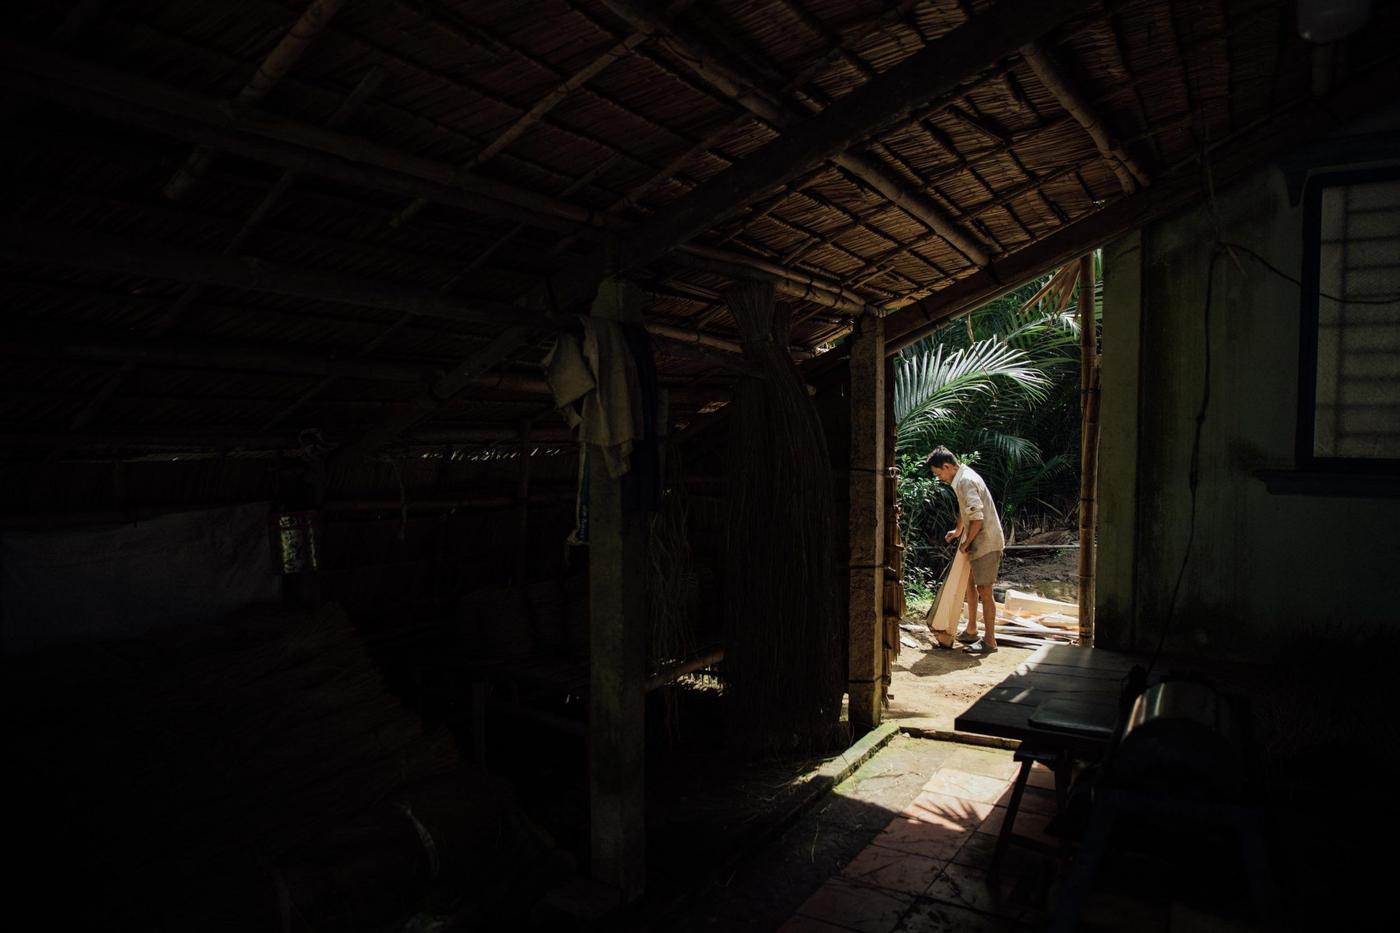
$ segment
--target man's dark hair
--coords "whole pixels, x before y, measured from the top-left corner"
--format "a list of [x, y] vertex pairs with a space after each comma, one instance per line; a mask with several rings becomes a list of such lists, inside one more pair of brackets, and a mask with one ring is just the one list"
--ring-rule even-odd
[[958, 462], [954, 454], [947, 448], [943, 446], [938, 446], [931, 451], [924, 461], [924, 466], [926, 470], [936, 469], [947, 464], [952, 464], [956, 465]]

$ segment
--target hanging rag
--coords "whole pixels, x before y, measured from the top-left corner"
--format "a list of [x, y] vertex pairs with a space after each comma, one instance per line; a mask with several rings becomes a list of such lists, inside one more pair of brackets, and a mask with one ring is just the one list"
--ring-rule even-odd
[[643, 400], [637, 369], [624, 328], [617, 322], [626, 284], [610, 278], [600, 286], [591, 317], [580, 318], [582, 340], [570, 333], [561, 333], [546, 360], [546, 378], [567, 424], [578, 428], [580, 443], [600, 447], [610, 476], [619, 478], [628, 472], [633, 443], [644, 436]]
[[576, 505], [576, 527], [569, 537], [569, 543], [586, 544], [588, 539], [589, 488], [595, 447], [609, 474], [614, 479], [624, 478], [631, 470], [634, 445], [648, 436], [646, 406], [652, 393], [644, 393], [633, 348], [629, 346], [628, 333], [618, 321], [625, 298], [625, 284], [609, 278], [600, 287], [592, 308], [595, 315], [579, 319], [581, 334], [561, 332], [545, 361], [547, 380], [556, 403], [569, 427], [578, 429], [581, 448]]
[[628, 472], [633, 443], [643, 436], [641, 397], [637, 373], [622, 326], [613, 321], [582, 318], [582, 340], [571, 334], [561, 334], [546, 361], [546, 377], [563, 416], [570, 427], [578, 427], [580, 443], [599, 446], [610, 476], [619, 478]]

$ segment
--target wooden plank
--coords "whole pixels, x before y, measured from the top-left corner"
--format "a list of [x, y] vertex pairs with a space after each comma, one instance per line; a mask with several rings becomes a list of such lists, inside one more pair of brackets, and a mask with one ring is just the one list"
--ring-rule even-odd
[[1054, 639], [1030, 633], [1017, 634], [1013, 632], [1006, 632], [998, 625], [997, 638], [999, 643], [1005, 637], [1010, 644], [1031, 647], [1038, 647], [1051, 644], [1067, 644], [1068, 642], [1062, 639]]
[[970, 573], [970, 561], [966, 553], [959, 548], [950, 567], [944, 583], [934, 604], [926, 617], [927, 623], [931, 631], [945, 633], [951, 636], [955, 634], [961, 608], [966, 599], [966, 588]]
[[1012, 589], [1007, 591], [1005, 599], [1005, 605], [1008, 610], [1014, 612], [1028, 611], [1039, 613], [1048, 613], [1053, 612], [1065, 615], [1078, 616], [1079, 608], [1076, 604], [1050, 599]]
[[1067, 638], [1072, 634], [1062, 629], [1042, 625], [1035, 621], [1014, 616], [1004, 616], [998, 613], [997, 622], [998, 631], [1005, 627], [1020, 631], [1023, 634], [1034, 633], [1061, 638]]

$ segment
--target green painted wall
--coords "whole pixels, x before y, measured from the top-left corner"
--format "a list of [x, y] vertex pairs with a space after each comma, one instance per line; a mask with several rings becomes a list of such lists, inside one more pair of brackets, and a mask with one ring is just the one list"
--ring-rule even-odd
[[[1262, 660], [1301, 643], [1305, 636], [1359, 626], [1400, 624], [1400, 600], [1395, 595], [1400, 517], [1400, 499], [1271, 494], [1255, 472], [1294, 468], [1300, 289], [1246, 256], [1216, 260], [1210, 315], [1205, 315], [1207, 274], [1216, 242], [1227, 241], [1247, 246], [1293, 277], [1299, 277], [1303, 242], [1302, 209], [1289, 206], [1282, 173], [1270, 168], [1218, 194], [1217, 200], [1152, 225], [1106, 248], [1099, 546], [1098, 645], [1126, 650], [1151, 651], [1170, 616], [1166, 652]], [[1188, 481], [1197, 414], [1205, 387], [1209, 347], [1209, 400], [1201, 430], [1194, 538], [1175, 601], [1172, 594], [1186, 555], [1192, 505]]]

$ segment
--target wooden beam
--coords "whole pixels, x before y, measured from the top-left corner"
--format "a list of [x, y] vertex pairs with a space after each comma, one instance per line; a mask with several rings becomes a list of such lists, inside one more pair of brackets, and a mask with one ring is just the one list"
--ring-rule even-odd
[[[301, 57], [306, 48], [344, 4], [345, 0], [312, 0], [288, 31], [260, 63], [252, 76], [230, 103], [230, 111], [236, 114], [248, 110], [262, 100]], [[213, 157], [212, 149], [198, 147], [176, 171], [164, 188], [165, 197], [175, 200], [185, 195], [198, 181], [207, 169]]]
[[[508, 325], [506, 330], [365, 433], [333, 454], [334, 461], [342, 461], [388, 444], [400, 434], [434, 413], [448, 399], [466, 387], [497, 385], [486, 374], [524, 344], [535, 330], [552, 331], [567, 324], [569, 316], [534, 310], [523, 304], [545, 302], [545, 289], [520, 304], [453, 298], [431, 290], [408, 288], [372, 280], [352, 279], [329, 273], [273, 267], [258, 260], [187, 252], [159, 244], [76, 231], [24, 226], [12, 221], [0, 225], [0, 249], [5, 255], [35, 262], [255, 290], [399, 311], [413, 315]], [[713, 347], [716, 340], [662, 323], [648, 328], [663, 337], [711, 344], [712, 351], [734, 347]]]
[[1206, 150], [1209, 176], [1194, 159], [1176, 165], [1147, 189], [1122, 197], [1044, 238], [998, 259], [989, 267], [892, 314], [887, 320], [887, 352], [893, 354], [926, 336], [947, 319], [991, 299], [1114, 238], [1138, 228], [1209, 195], [1210, 184], [1217, 188], [1313, 139], [1333, 133], [1355, 119], [1375, 110], [1400, 80], [1400, 62], [1393, 57], [1356, 74], [1323, 102], [1304, 99], [1238, 129], [1232, 136], [1221, 139]]
[[209, 97], [69, 56], [39, 50], [7, 38], [0, 38], [0, 48], [8, 68], [0, 74], [7, 86], [78, 109], [129, 123], [252, 159], [329, 178], [345, 184], [422, 197], [504, 219], [514, 219], [571, 230], [580, 225], [591, 227], [625, 226], [621, 221], [552, 197], [493, 180], [462, 176], [452, 164], [410, 154], [360, 137], [254, 110], [232, 115], [224, 104]]
[[[242, 225], [221, 250], [224, 256], [235, 256], [251, 234], [260, 227], [294, 185], [298, 174], [287, 169], [266, 193]], [[348, 121], [378, 89], [384, 78], [384, 72], [376, 67], [368, 71], [327, 122], [327, 126], [338, 127]], [[117, 393], [136, 370], [135, 364], [125, 366], [102, 386], [70, 422], [70, 429], [81, 428], [96, 418], [108, 400]], [[170, 332], [179, 322], [188, 308], [203, 292], [203, 284], [192, 284], [185, 289], [176, 300], [156, 321], [149, 331], [150, 337], [160, 337]], [[197, 150], [181, 171], [193, 171], [199, 154]], [[207, 159], [197, 171], [201, 176], [208, 164]]]
[[[463, 264], [438, 287], [438, 292], [449, 293], [480, 264], [525, 229], [526, 224], [518, 224], [469, 262]], [[275, 415], [264, 426], [265, 430], [274, 427], [312, 401], [335, 382], [335, 377], [328, 377], [312, 387]], [[412, 314], [404, 314], [363, 347], [362, 353], [373, 352], [393, 335], [414, 319]], [[605, 160], [563, 193], [566, 197], [578, 188], [584, 187], [597, 171], [601, 170], [611, 160]]]
[[741, 374], [753, 376], [757, 374], [757, 367], [740, 355], [735, 355], [728, 352], [713, 352], [702, 344], [696, 343], [670, 336], [660, 336], [653, 329], [656, 325], [648, 324], [648, 330], [652, 337], [657, 355], [677, 357], [710, 366], [718, 367]]
[[893, 205], [914, 217], [947, 242], [973, 265], [984, 268], [990, 260], [988, 249], [973, 233], [961, 227], [949, 217], [929, 198], [920, 191], [909, 188], [890, 170], [873, 158], [859, 153], [848, 152], [837, 156], [832, 160], [838, 165], [868, 184], [883, 196]]
[[[636, 28], [666, 34], [662, 45], [674, 52], [675, 58], [725, 96], [780, 132], [790, 132], [805, 122], [802, 114], [784, 104], [779, 91], [767, 86], [760, 76], [746, 73], [731, 65], [700, 35], [660, 13], [631, 0], [602, 0], [606, 6]], [[946, 240], [976, 265], [985, 265], [988, 259], [984, 246], [946, 217], [934, 203], [920, 192], [910, 189], [889, 170], [872, 158], [855, 152], [838, 151], [831, 154], [833, 162], [869, 185], [897, 207], [919, 220]], [[821, 108], [807, 96], [806, 100], [815, 110]]]
[[166, 244], [63, 228], [25, 224], [10, 218], [0, 224], [0, 249], [8, 256], [28, 262], [256, 291], [398, 311], [420, 316], [474, 323], [513, 324], [552, 330], [558, 320], [545, 312], [531, 312], [506, 302], [450, 297], [428, 290], [315, 270], [276, 266], [259, 259], [195, 252]]
[[[631, 55], [635, 48], [650, 38], [650, 32], [637, 30], [609, 47], [585, 66], [569, 76], [540, 99], [460, 168], [462, 175], [469, 175], [541, 121], [545, 116], [577, 90], [612, 64]], [[416, 199], [396, 215], [390, 223], [398, 228], [418, 213], [429, 202], [424, 199]], [[674, 12], [690, 5], [695, 0], [677, 0], [670, 5]]]
[[816, 277], [806, 276], [756, 258], [742, 264], [731, 261], [729, 252], [693, 244], [680, 248], [671, 258], [677, 266], [721, 275], [732, 280], [772, 280], [776, 293], [788, 299], [811, 302], [829, 307], [849, 315], [860, 315], [874, 308], [857, 294], [846, 290], [832, 292]]
[[1077, 91], [1040, 43], [1031, 43], [1021, 48], [1021, 55], [1031, 70], [1062, 106], [1086, 131], [1103, 158], [1117, 178], [1124, 192], [1130, 194], [1151, 184], [1149, 176], [1112, 137], [1104, 121], [1095, 112], [1085, 97]]
[[[420, 198], [500, 219], [549, 229], [598, 231], [626, 229], [624, 220], [492, 179], [463, 178], [451, 164], [415, 156], [328, 128], [314, 127], [258, 112], [247, 112], [232, 120], [222, 104], [196, 94], [69, 57], [44, 53], [1, 38], [0, 47], [12, 69], [0, 73], [6, 85], [40, 97], [49, 97], [82, 112], [91, 112], [293, 171], [316, 175], [348, 185]], [[785, 270], [788, 278], [818, 281], [824, 291], [840, 293], [840, 286], [796, 270]], [[754, 258], [728, 251], [722, 259], [740, 265], [754, 265]], [[591, 292], [588, 284], [567, 291], [570, 300], [586, 300]], [[564, 277], [564, 281], [591, 279], [591, 275]]]
[[1098, 5], [1094, 0], [1002, 0], [991, 14], [976, 18], [939, 39], [920, 52], [836, 102], [733, 167], [718, 174], [656, 214], [623, 238], [620, 260], [624, 268], [636, 268], [684, 243], [771, 189], [815, 167], [886, 126], [908, 116], [916, 107], [956, 90], [959, 85], [1075, 15]]
[[[67, 450], [105, 448], [165, 451], [175, 453], [209, 450], [296, 450], [303, 444], [296, 433], [270, 433], [250, 432], [247, 426], [218, 426], [198, 425], [131, 428], [100, 431], [0, 431], [0, 445], [15, 449], [61, 447]], [[430, 447], [483, 445], [510, 448], [521, 442], [510, 424], [490, 426], [477, 424], [456, 428], [438, 428], [410, 434], [404, 445]], [[535, 426], [529, 443], [541, 445], [570, 445], [575, 443], [572, 431], [560, 425]], [[327, 440], [335, 440], [334, 433]]]
[[49, 342], [0, 338], [0, 356], [34, 359], [64, 360], [194, 369], [209, 368], [261, 373], [284, 373], [340, 377], [392, 383], [423, 383], [432, 375], [432, 367], [361, 359], [344, 359], [260, 344], [206, 343], [186, 340], [152, 339], [117, 341], [70, 340]]
[[[0, 222], [0, 252], [12, 257], [38, 263], [249, 290], [398, 311], [414, 317], [427, 317], [454, 321], [519, 326], [549, 331], [568, 326], [572, 316], [536, 311], [506, 302], [450, 297], [444, 293], [318, 271], [274, 266], [254, 258], [192, 252], [157, 242], [95, 234], [71, 229], [21, 225], [18, 221]], [[691, 328], [653, 321], [645, 324], [649, 332], [662, 339], [735, 355], [729, 365], [745, 370], [739, 343]], [[793, 348], [794, 355], [810, 356], [810, 348]]]
[[503, 361], [508, 354], [527, 340], [530, 331], [525, 328], [510, 328], [462, 362], [451, 372], [420, 392], [411, 400], [357, 438], [334, 451], [328, 461], [328, 465], [343, 463], [387, 445], [400, 435], [437, 411], [444, 401]]

